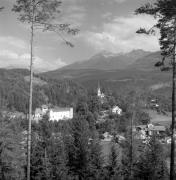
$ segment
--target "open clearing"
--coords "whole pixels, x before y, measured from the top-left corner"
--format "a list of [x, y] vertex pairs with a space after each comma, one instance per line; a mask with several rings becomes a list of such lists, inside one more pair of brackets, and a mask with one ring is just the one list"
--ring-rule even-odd
[[164, 115], [157, 112], [153, 110], [147, 110], [146, 112], [148, 113], [151, 118], [151, 123], [156, 124], [164, 125], [165, 126], [169, 126], [171, 123], [172, 118], [171, 117], [171, 113], [167, 113], [167, 115]]

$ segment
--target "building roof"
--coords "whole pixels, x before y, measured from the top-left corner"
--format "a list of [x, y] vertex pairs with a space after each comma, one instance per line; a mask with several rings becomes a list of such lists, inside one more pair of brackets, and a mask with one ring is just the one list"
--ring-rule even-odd
[[137, 129], [138, 128], [142, 130], [149, 131], [166, 131], [166, 130], [165, 126], [156, 126], [152, 124], [147, 124], [149, 125], [142, 125], [134, 126], [133, 128]]
[[166, 130], [165, 126], [155, 126], [147, 128], [151, 131], [165, 131]]
[[119, 106], [115, 105], [117, 106], [113, 106], [112, 110], [115, 110], [122, 111], [122, 110]]
[[112, 107], [114, 108], [119, 108], [120, 110], [119, 106], [115, 105], [115, 106]]
[[52, 112], [57, 112], [70, 111], [71, 108], [69, 107], [64, 108], [62, 107], [56, 107], [50, 110], [54, 111]]

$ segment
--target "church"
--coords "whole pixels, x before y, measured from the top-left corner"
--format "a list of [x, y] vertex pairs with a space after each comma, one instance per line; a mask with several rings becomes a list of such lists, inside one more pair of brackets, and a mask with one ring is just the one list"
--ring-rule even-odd
[[97, 92], [97, 96], [101, 99], [105, 98], [105, 94], [101, 92], [100, 85], [98, 84]]

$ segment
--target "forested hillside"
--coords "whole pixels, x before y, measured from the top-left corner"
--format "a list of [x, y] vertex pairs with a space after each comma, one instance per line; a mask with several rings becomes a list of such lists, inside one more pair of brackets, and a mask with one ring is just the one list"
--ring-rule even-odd
[[[72, 81], [64, 80], [57, 80], [46, 78], [42, 79], [38, 76], [34, 74], [35, 80], [34, 80], [33, 103], [33, 109], [34, 109], [39, 106], [46, 103], [50, 103], [54, 105], [58, 105], [67, 106], [74, 105], [78, 98], [85, 96], [86, 92], [83, 87], [76, 83]], [[1, 84], [0, 89], [0, 105], [1, 109], [17, 110], [18, 111], [26, 113], [28, 112], [29, 86], [29, 71], [27, 70], [15, 69], [12, 70], [0, 69], [0, 80]]]

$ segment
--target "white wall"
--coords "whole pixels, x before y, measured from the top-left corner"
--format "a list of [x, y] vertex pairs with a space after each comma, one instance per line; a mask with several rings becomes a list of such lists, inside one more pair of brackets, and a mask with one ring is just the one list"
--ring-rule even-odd
[[60, 111], [56, 112], [58, 111], [53, 111], [52, 108], [49, 112], [49, 120], [52, 121], [56, 120], [56, 121], [68, 119], [72, 119], [73, 117], [73, 108], [69, 108], [71, 109], [67, 111]]

